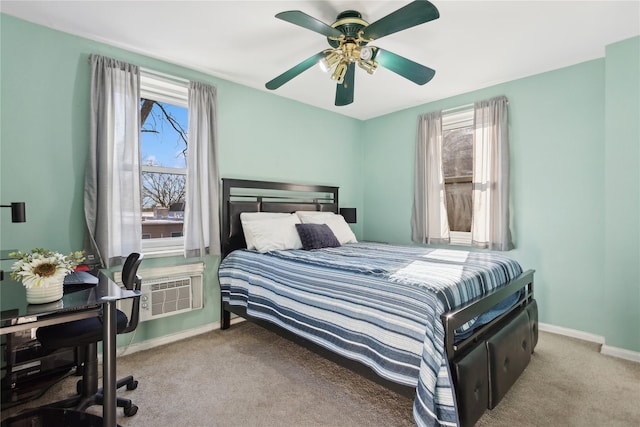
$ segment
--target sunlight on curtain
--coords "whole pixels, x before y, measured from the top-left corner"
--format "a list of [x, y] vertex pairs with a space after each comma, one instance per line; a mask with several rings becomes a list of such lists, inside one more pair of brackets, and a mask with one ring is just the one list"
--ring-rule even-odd
[[473, 215], [471, 231], [472, 235], [472, 244], [479, 247], [503, 251], [513, 249], [509, 224], [509, 146], [507, 101], [506, 97], [502, 96], [484, 101], [476, 102], [475, 107], [475, 117], [473, 185]]
[[414, 201], [412, 213], [412, 240], [417, 243], [440, 244], [450, 242], [450, 232], [446, 208], [444, 179], [442, 161], [442, 115], [441, 111], [424, 114], [418, 118], [414, 180]]
[[217, 162], [216, 101], [216, 88], [199, 82], [190, 82], [189, 89], [189, 115], [188, 126], [189, 144], [187, 158], [186, 202], [184, 217], [185, 257], [198, 257], [207, 254], [220, 255], [219, 201], [218, 190], [219, 177]]
[[88, 250], [97, 254], [103, 266], [107, 268], [121, 263], [123, 259], [132, 252], [141, 252], [141, 212], [140, 191], [139, 114], [140, 80], [138, 67], [117, 60], [96, 55], [91, 55], [90, 143], [85, 179], [84, 204], [86, 222], [91, 246]]

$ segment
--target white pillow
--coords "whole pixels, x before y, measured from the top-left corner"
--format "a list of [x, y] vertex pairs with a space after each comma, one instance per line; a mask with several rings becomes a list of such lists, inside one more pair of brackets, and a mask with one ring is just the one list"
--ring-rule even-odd
[[[312, 223], [310, 218], [327, 218], [337, 215], [332, 212], [318, 211], [296, 211], [295, 213], [300, 219], [304, 223]], [[304, 220], [309, 219], [309, 222]]]
[[248, 249], [256, 249], [252, 233], [247, 231], [247, 227], [245, 227], [245, 223], [256, 220], [261, 221], [268, 219], [281, 218], [286, 218], [292, 216], [292, 214], [288, 213], [257, 212], [240, 212], [240, 218], [243, 228], [245, 238]]
[[295, 212], [301, 217], [302, 223], [319, 224], [327, 224], [342, 246], [347, 243], [356, 243], [357, 240], [349, 225], [347, 224], [342, 215], [336, 214], [329, 212], [317, 212], [314, 214], [306, 215], [300, 215], [301, 212]]
[[249, 234], [256, 251], [265, 252], [276, 250], [297, 249], [302, 249], [302, 244], [296, 229], [295, 225], [300, 223], [299, 218], [294, 214], [288, 214], [283, 217], [274, 217], [263, 219], [254, 219], [243, 222], [243, 228], [245, 235], [245, 240]]

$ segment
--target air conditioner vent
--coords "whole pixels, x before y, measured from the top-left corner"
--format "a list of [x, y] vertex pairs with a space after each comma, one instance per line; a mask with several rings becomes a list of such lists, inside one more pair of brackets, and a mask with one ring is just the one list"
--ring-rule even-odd
[[[169, 267], [141, 269], [138, 273], [142, 278], [142, 284], [140, 304], [140, 322], [203, 308], [203, 271], [205, 266], [201, 263]], [[118, 307], [126, 313], [130, 311], [130, 302], [123, 300]], [[121, 273], [117, 271], [114, 275], [114, 280], [121, 284]]]
[[143, 282], [141, 304], [141, 311], [151, 308], [151, 317], [156, 318], [162, 316], [176, 314], [180, 312], [189, 311], [192, 309], [191, 302], [192, 302], [191, 281], [190, 277], [182, 278], [168, 278], [152, 284]]

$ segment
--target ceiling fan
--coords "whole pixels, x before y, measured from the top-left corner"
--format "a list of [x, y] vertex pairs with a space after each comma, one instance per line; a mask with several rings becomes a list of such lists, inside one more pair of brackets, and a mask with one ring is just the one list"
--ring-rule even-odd
[[354, 98], [355, 64], [372, 75], [377, 68], [381, 66], [419, 85], [423, 85], [432, 79], [436, 71], [394, 53], [367, 44], [384, 36], [439, 18], [439, 12], [433, 4], [425, 0], [416, 0], [371, 24], [364, 20], [358, 11], [348, 10], [339, 14], [333, 24], [328, 25], [300, 11], [287, 11], [274, 15], [278, 18], [326, 36], [331, 47], [319, 52], [266, 83], [266, 89], [274, 90], [318, 63], [324, 71], [331, 72], [331, 78], [337, 82], [335, 106], [343, 106], [352, 103]]

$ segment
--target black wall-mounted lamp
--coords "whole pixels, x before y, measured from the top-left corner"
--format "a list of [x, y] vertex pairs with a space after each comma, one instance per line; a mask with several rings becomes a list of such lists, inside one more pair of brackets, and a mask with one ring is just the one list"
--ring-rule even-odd
[[[23, 202], [13, 202], [9, 205], [0, 205], [0, 207], [5, 208], [11, 208], [12, 220], [13, 223], [26, 222], [25, 203]], [[4, 280], [4, 272], [0, 269], [0, 281]], [[4, 255], [3, 258], [4, 260]]]
[[357, 221], [356, 208], [340, 208], [339, 211], [340, 215], [342, 215], [347, 223], [356, 223]]
[[0, 205], [0, 207], [7, 208], [11, 208], [12, 222], [15, 223], [21, 223], [26, 222], [25, 203], [23, 202], [13, 202], [9, 205]]

